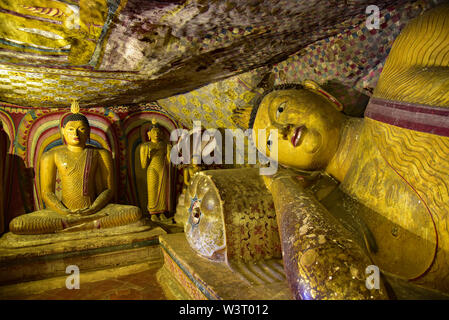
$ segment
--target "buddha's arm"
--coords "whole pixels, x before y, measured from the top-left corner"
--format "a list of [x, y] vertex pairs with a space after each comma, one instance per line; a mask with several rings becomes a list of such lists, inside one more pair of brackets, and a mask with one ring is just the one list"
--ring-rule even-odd
[[274, 179], [269, 186], [273, 196], [281, 240], [284, 265], [288, 282], [297, 299], [356, 299], [387, 298], [382, 285], [380, 290], [367, 290], [365, 283], [366, 279], [365, 272], [367, 267], [372, 264], [362, 248], [357, 245], [348, 231], [342, 227], [339, 223], [315, 198], [313, 194], [301, 185], [292, 177], [282, 176]]
[[423, 15], [411, 21], [396, 39], [384, 67], [374, 92], [375, 97], [421, 104], [441, 106], [447, 106], [449, 102], [449, 93], [447, 89], [449, 85], [449, 4], [445, 4], [428, 11]]
[[105, 150], [98, 150], [98, 168], [100, 175], [99, 188], [103, 188], [103, 190], [98, 196], [93, 203], [90, 208], [87, 209], [80, 212], [81, 214], [86, 215], [94, 213], [100, 210], [104, 207], [111, 202], [115, 192], [115, 185], [113, 167], [112, 158], [109, 152]]
[[172, 146], [170, 143], [167, 143], [167, 155], [166, 153], [167, 157], [167, 160], [170, 164], [170, 157]]
[[145, 143], [144, 143], [140, 145], [140, 161], [142, 169], [144, 169], [146, 168], [148, 164], [148, 160], [149, 152], [148, 145]]
[[55, 152], [50, 152], [48, 153], [43, 153], [40, 164], [40, 172], [41, 194], [43, 200], [48, 208], [54, 211], [66, 215], [71, 211], [63, 205], [54, 192], [55, 188], [56, 175]]
[[185, 167], [183, 172], [184, 184], [187, 186], [189, 186], [190, 177], [191, 171], [190, 173], [190, 168], [186, 167]]

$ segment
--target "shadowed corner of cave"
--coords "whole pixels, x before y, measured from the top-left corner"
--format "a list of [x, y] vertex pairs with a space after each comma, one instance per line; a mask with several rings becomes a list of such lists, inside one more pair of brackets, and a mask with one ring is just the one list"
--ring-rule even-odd
[[0, 178], [3, 182], [0, 188], [0, 193], [1, 197], [0, 202], [2, 203], [0, 214], [1, 221], [0, 226], [0, 235], [9, 231], [9, 224], [12, 219], [19, 215], [34, 211], [33, 194], [34, 168], [27, 168], [23, 159], [17, 155], [10, 152], [11, 142], [8, 135], [4, 131], [2, 126], [0, 126], [0, 153], [2, 157], [0, 164]]

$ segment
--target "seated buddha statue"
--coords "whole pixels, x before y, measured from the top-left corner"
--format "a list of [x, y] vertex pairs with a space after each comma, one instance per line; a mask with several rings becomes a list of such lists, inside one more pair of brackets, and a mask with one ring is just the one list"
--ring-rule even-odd
[[[115, 191], [115, 186], [111, 153], [106, 150], [87, 145], [90, 135], [90, 126], [87, 118], [79, 112], [79, 105], [74, 101], [71, 108], [72, 112], [63, 119], [61, 130], [65, 145], [56, 147], [43, 154], [40, 163], [40, 177], [41, 195], [47, 209], [45, 209], [22, 215], [15, 218], [10, 222], [10, 232], [17, 234], [43, 234], [59, 232], [66, 232], [115, 227], [128, 224], [137, 221], [141, 218], [141, 213], [138, 207], [127, 205], [111, 204]], [[61, 181], [62, 195], [60, 200], [55, 193], [55, 184], [57, 171]]]
[[164, 139], [162, 130], [158, 123], [154, 119], [147, 133], [149, 141], [145, 142], [140, 145], [140, 156], [141, 166], [143, 169], [147, 169], [147, 187], [148, 203], [147, 208], [153, 221], [162, 221], [167, 222], [171, 219], [167, 218], [164, 213], [168, 212], [168, 198], [170, 159], [171, 144]]
[[[315, 83], [307, 80], [300, 84], [288, 84], [277, 86], [266, 92], [252, 110], [248, 127], [254, 129], [254, 141], [259, 151], [265, 149], [268, 156], [276, 158], [269, 150], [277, 143], [277, 162], [290, 170], [280, 170], [273, 176], [264, 179], [273, 196], [283, 251], [284, 266], [290, 287], [297, 299], [366, 299], [395, 297], [388, 288], [395, 277], [407, 284], [430, 292], [449, 293], [449, 54], [449, 4], [431, 10], [410, 22], [395, 41], [374, 92], [366, 109], [364, 118], [351, 118], [342, 113], [341, 103]], [[312, 172], [317, 172], [335, 183], [335, 188], [314, 189], [319, 180], [308, 180]], [[367, 286], [367, 279], [373, 266], [378, 267], [381, 273], [378, 287]], [[270, 128], [278, 131], [277, 142], [270, 134]], [[264, 138], [255, 133], [260, 129], [267, 129]]]

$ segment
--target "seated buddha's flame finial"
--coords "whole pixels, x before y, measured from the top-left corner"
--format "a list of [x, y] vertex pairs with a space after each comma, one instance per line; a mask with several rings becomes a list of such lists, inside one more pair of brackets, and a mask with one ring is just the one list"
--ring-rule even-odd
[[80, 112], [80, 108], [78, 103], [76, 99], [73, 99], [71, 105], [71, 113], [76, 114]]

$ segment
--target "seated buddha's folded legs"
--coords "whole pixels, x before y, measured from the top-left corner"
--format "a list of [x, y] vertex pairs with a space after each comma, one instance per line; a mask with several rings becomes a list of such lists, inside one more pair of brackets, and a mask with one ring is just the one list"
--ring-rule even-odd
[[20, 216], [13, 219], [10, 224], [10, 231], [16, 234], [42, 234], [60, 232], [70, 232], [93, 229], [108, 228], [126, 225], [139, 220], [141, 216], [141, 210], [134, 206], [126, 205], [110, 204], [95, 214], [86, 216], [72, 215], [65, 216], [50, 210], [42, 210]]
[[31, 213], [22, 215], [15, 218], [10, 222], [9, 227], [10, 231], [16, 234], [25, 234], [23, 235], [50, 233], [56, 232], [64, 229], [64, 224], [63, 222], [65, 217], [57, 213], [50, 210], [41, 210]]
[[119, 226], [128, 224], [137, 221], [141, 218], [141, 212], [139, 208], [134, 206], [129, 205], [125, 205], [109, 204], [104, 208], [97, 213], [96, 215], [102, 216], [100, 218], [95, 220], [95, 228], [107, 228]]

